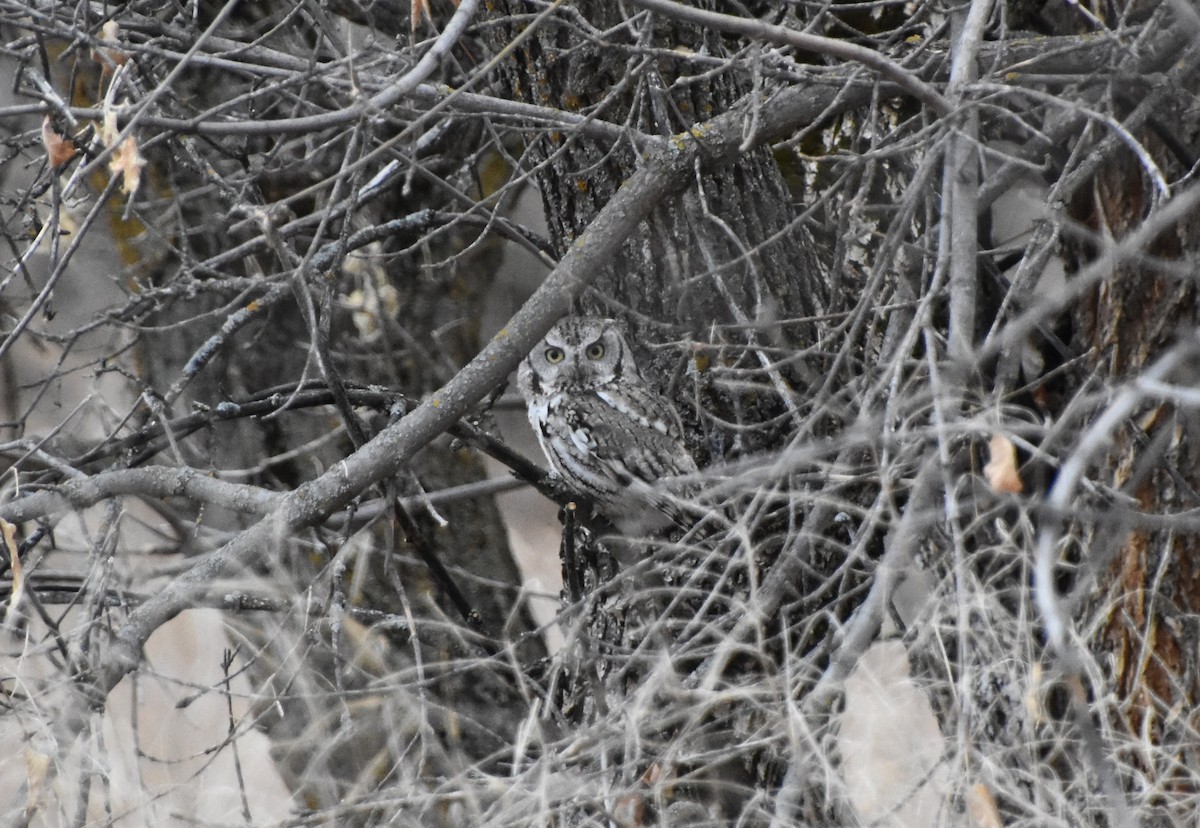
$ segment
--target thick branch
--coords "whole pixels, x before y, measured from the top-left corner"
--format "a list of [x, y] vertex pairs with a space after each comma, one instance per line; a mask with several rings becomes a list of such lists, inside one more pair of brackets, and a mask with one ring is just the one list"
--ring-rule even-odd
[[258, 487], [215, 479], [196, 469], [152, 466], [138, 469], [127, 469], [68, 481], [52, 489], [34, 493], [0, 507], [0, 516], [15, 523], [38, 519], [58, 512], [88, 507], [107, 498], [119, 496], [132, 496], [156, 498], [181, 497], [200, 503], [215, 505], [238, 512], [264, 515], [282, 495]]

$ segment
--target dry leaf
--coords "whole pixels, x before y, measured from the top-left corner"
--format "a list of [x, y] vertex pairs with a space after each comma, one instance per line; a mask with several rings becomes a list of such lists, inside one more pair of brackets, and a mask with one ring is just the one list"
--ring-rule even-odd
[[27, 746], [24, 753], [27, 772], [27, 793], [26, 816], [32, 815], [41, 805], [41, 790], [48, 773], [51, 761], [50, 757]]
[[[140, 185], [141, 170], [147, 163], [140, 154], [136, 140], [133, 136], [128, 136], [114, 150], [109, 162], [110, 171], [115, 175], [123, 175], [122, 190], [127, 196], [135, 193]], [[100, 137], [105, 146], [113, 147], [119, 135], [116, 111], [108, 107], [104, 113]]]
[[422, 16], [423, 15], [432, 22], [431, 9], [430, 11], [428, 0], [411, 0], [411, 31], [416, 32]]
[[[411, 31], [415, 32], [419, 24], [422, 13], [431, 24], [433, 23], [429, 0], [411, 0]], [[460, 4], [460, 0], [451, 0], [452, 5], [457, 9]]]
[[74, 158], [77, 153], [77, 149], [73, 141], [58, 134], [53, 128], [50, 117], [45, 116], [42, 127], [42, 138], [51, 167], [56, 170]]
[[1047, 720], [1040, 697], [1042, 682], [1042, 670], [1040, 665], [1035, 662], [1032, 667], [1028, 685], [1022, 699], [1028, 719], [1033, 724], [1039, 726]]
[[1020, 493], [1024, 489], [1017, 471], [1017, 461], [1016, 448], [1010, 440], [998, 432], [990, 439], [989, 448], [990, 458], [984, 469], [985, 478], [994, 491], [1004, 493]]
[[14, 615], [23, 596], [25, 583], [23, 575], [23, 565], [19, 556], [16, 540], [16, 526], [0, 518], [0, 533], [9, 558], [11, 571], [11, 591], [5, 618], [6, 623]]
[[112, 172], [123, 176], [122, 190], [127, 196], [135, 193], [140, 185], [141, 170], [147, 163], [138, 150], [137, 142], [133, 136], [128, 136], [114, 152], [109, 162], [109, 167]]
[[983, 783], [977, 783], [968, 790], [966, 797], [967, 810], [972, 824], [976, 828], [1002, 828], [1002, 823], [994, 797], [989, 788]]
[[129, 61], [128, 53], [118, 47], [119, 37], [119, 24], [114, 20], [108, 20], [101, 28], [101, 41], [105, 44], [105, 48], [92, 48], [92, 58], [102, 65], [102, 72], [110, 71], [113, 66], [123, 65]]
[[107, 147], [111, 147], [115, 142], [119, 134], [119, 130], [117, 124], [117, 116], [116, 111], [110, 108], [106, 108], [104, 112], [100, 135], [102, 143]]
[[639, 794], [625, 794], [616, 799], [611, 816], [612, 822], [621, 828], [642, 828], [645, 824], [645, 798]]

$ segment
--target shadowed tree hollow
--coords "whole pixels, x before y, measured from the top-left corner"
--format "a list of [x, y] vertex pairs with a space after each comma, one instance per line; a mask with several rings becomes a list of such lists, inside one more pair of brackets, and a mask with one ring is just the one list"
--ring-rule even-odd
[[[16, 824], [986, 826], [1192, 824], [1200, 794], [1200, 571], [1197, 290], [1200, 16], [1185, 0], [1012, 0], [743, 3], [670, 0], [92, 3], [0, 1], [0, 176], [1, 596], [5, 603], [0, 693], [13, 750], [0, 775], [4, 814]], [[554, 474], [528, 433], [512, 370], [564, 314], [617, 319], [645, 381], [674, 405], [698, 473], [672, 490], [674, 523], [629, 534]]]

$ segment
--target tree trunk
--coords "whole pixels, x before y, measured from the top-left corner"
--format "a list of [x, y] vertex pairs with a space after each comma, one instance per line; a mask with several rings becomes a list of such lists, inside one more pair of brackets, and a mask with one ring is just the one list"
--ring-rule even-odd
[[[1147, 739], [1155, 748], [1135, 765], [1159, 786], [1194, 785], [1177, 768], [1200, 764], [1196, 710], [1200, 695], [1200, 622], [1200, 533], [1183, 529], [1135, 527], [1118, 518], [1119, 535], [1109, 536], [1101, 522], [1084, 533], [1099, 584], [1085, 610], [1099, 619], [1089, 643], [1097, 659], [1113, 669], [1109, 680], [1118, 697], [1115, 719], [1132, 738]], [[1190, 355], [1161, 379], [1191, 389], [1200, 379], [1195, 367], [1200, 348], [1195, 332], [1200, 306], [1194, 281], [1169, 272], [1172, 264], [1193, 260], [1200, 251], [1200, 220], [1194, 214], [1164, 229], [1145, 252], [1163, 263], [1124, 263], [1085, 296], [1073, 316], [1079, 350], [1089, 355], [1085, 369], [1118, 384], [1148, 373], [1176, 347]], [[1110, 437], [1109, 447], [1099, 459], [1097, 475], [1142, 513], [1165, 515], [1185, 513], [1200, 505], [1200, 430], [1194, 410], [1148, 397]], [[1099, 238], [1125, 239], [1151, 217], [1157, 194], [1146, 170], [1131, 153], [1123, 149], [1074, 195], [1071, 214]], [[1177, 154], [1182, 147], [1199, 147], [1200, 127], [1193, 116], [1169, 126], [1157, 122], [1136, 136], [1169, 181], [1176, 181], [1194, 166], [1198, 156]], [[1098, 251], [1086, 242], [1071, 245], [1076, 269], [1091, 262]], [[1172, 819], [1185, 820], [1195, 816], [1192, 810], [1169, 813]], [[1130, 506], [1096, 504], [1120, 514]]]
[[[577, 305], [582, 313], [621, 317], [631, 325], [642, 367], [676, 398], [692, 451], [702, 466], [783, 450], [803, 425], [803, 388], [819, 380], [820, 354], [812, 360], [781, 359], [815, 342], [831, 302], [843, 307], [845, 285], [820, 267], [814, 239], [801, 219], [769, 147], [759, 145], [728, 166], [701, 172], [686, 190], [659, 203]], [[832, 596], [820, 594], [831, 573], [848, 565], [844, 557], [818, 539], [806, 568], [755, 624], [760, 656], [724, 660], [714, 648], [740, 616], [733, 608], [747, 599], [781, 556], [798, 555], [790, 527], [806, 520], [806, 509], [787, 498], [757, 516], [748, 545], [705, 543], [686, 536], [666, 555], [660, 538], [606, 540], [603, 528], [581, 526], [573, 513], [563, 537], [564, 581], [582, 587], [569, 598], [582, 602], [587, 621], [569, 637], [571, 652], [553, 686], [562, 712], [581, 728], [607, 719], [630, 704], [682, 704], [706, 676], [724, 686], [752, 686], [776, 669], [784, 654], [819, 647], [832, 627], [806, 618]], [[578, 133], [534, 137], [527, 149], [528, 164], [535, 168], [553, 244], [561, 254], [576, 240], [639, 163], [639, 139], [663, 139], [689, 132], [703, 143], [703, 122], [759, 94], [752, 72], [734, 62], [705, 77], [712, 64], [729, 58], [721, 34], [651, 16], [628, 22], [617, 3], [584, 2], [542, 21], [500, 68], [504, 95], [622, 123], [631, 131], [629, 140], [607, 145]], [[663, 773], [694, 776], [659, 815], [673, 825], [670, 808], [703, 802], [707, 812], [753, 824], [770, 818], [754, 792], [778, 787], [790, 761], [784, 753], [743, 745], [757, 721], [752, 708], [733, 703], [701, 724], [639, 733], [644, 742], [608, 759], [631, 801], [644, 805], [637, 779]], [[499, 51], [520, 36], [527, 19], [521, 2], [492, 3], [493, 46]], [[663, 752], [703, 753], [716, 747], [729, 753], [722, 761], [663, 765], [653, 758]], [[831, 807], [817, 785], [806, 793], [812, 818]], [[616, 572], [651, 554], [660, 562], [632, 578]], [[754, 492], [743, 489], [728, 496], [727, 506], [750, 504]], [[619, 545], [624, 566], [614, 568], [607, 555]], [[831, 615], [844, 617], [854, 605], [845, 603]], [[654, 674], [666, 662], [671, 678]]]

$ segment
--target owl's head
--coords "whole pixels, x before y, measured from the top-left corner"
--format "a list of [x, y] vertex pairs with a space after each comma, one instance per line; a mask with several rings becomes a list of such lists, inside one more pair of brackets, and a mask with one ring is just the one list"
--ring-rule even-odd
[[615, 320], [593, 317], [564, 318], [554, 326], [521, 364], [519, 372], [519, 383], [525, 396], [546, 394], [555, 391], [580, 391], [598, 388], [621, 379], [641, 379], [621, 330], [621, 324]]

